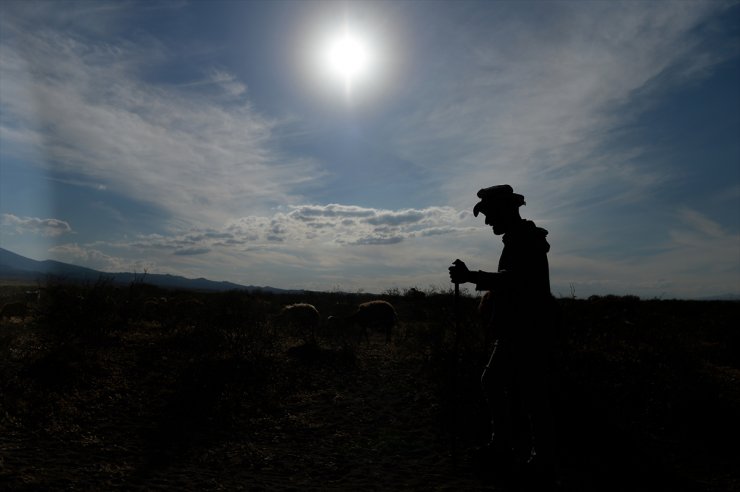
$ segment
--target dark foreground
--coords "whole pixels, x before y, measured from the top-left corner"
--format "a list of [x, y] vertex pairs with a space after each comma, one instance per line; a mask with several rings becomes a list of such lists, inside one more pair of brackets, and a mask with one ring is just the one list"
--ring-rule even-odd
[[[522, 473], [493, 473], [478, 466], [471, 455], [488, 437], [487, 416], [477, 387], [480, 370], [488, 355], [474, 315], [475, 299], [461, 298], [456, 335], [453, 297], [448, 293], [394, 292], [381, 296], [395, 304], [401, 323], [390, 345], [377, 333], [368, 342], [321, 332], [315, 345], [270, 322], [283, 304], [300, 301], [313, 303], [323, 315], [344, 314], [366, 297], [341, 294], [312, 294], [299, 298], [242, 293], [206, 294], [163, 292], [142, 284], [119, 290], [102, 282], [86, 288], [51, 287], [40, 301], [29, 302], [29, 314], [0, 319], [0, 489], [132, 490], [507, 490], [544, 489]], [[564, 320], [552, 395], [560, 449], [559, 490], [606, 491], [665, 490], [728, 491], [740, 489], [740, 335], [740, 303], [720, 302], [642, 301], [635, 298], [601, 298], [587, 301], [560, 299]], [[1, 304], [24, 297], [22, 288], [3, 288]]]

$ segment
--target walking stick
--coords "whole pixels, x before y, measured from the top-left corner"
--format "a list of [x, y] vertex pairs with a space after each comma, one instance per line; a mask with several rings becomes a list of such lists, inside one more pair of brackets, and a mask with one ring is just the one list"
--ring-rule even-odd
[[[459, 400], [458, 396], [459, 388], [459, 359], [458, 355], [459, 345], [459, 300], [460, 294], [459, 283], [455, 282], [453, 310], [454, 322], [454, 342], [452, 356], [454, 358], [453, 365], [452, 383], [450, 391], [451, 400], [452, 398], [450, 413], [453, 420], [452, 425], [452, 433], [450, 445], [453, 462], [457, 465], [458, 457], [458, 450], [457, 435], [459, 431], [458, 412]], [[461, 262], [458, 258], [454, 263], [456, 265]]]
[[[454, 353], [456, 360], [457, 360], [458, 347], [459, 343], [459, 300], [460, 294], [459, 283], [455, 281], [454, 300], [454, 328], [455, 332]], [[463, 262], [457, 259], [453, 263], [456, 267]], [[457, 368], [457, 362], [456, 365]]]
[[459, 340], [459, 298], [460, 294], [459, 287], [459, 283], [455, 283], [454, 302], [454, 322], [455, 336], [454, 353], [456, 357], [457, 355], [458, 346]]

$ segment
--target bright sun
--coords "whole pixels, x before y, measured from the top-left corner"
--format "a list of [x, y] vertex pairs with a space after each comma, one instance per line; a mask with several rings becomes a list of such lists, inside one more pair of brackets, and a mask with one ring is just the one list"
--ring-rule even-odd
[[362, 38], [352, 33], [347, 27], [328, 44], [328, 48], [326, 54], [326, 59], [328, 67], [333, 75], [343, 82], [347, 95], [351, 92], [354, 83], [366, 75], [371, 64], [371, 54], [367, 45]]

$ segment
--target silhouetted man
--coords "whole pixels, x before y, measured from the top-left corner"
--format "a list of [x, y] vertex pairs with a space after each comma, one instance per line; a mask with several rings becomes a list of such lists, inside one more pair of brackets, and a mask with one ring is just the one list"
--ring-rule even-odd
[[502, 466], [517, 463], [526, 463], [536, 469], [551, 469], [553, 457], [553, 440], [547, 394], [548, 362], [554, 335], [554, 300], [550, 292], [547, 231], [520, 217], [519, 207], [525, 205], [524, 196], [514, 193], [510, 185], [499, 185], [479, 190], [477, 194], [480, 200], [473, 209], [475, 217], [481, 212], [485, 217], [485, 224], [492, 226], [494, 235], [503, 235], [504, 246], [496, 272], [470, 271], [462, 261], [458, 260], [448, 269], [453, 283], [474, 283], [477, 290], [490, 291], [493, 301], [493, 312], [488, 328], [493, 329], [496, 341], [489, 361], [480, 380], [491, 411], [493, 434], [490, 442], [484, 449], [485, 456]]

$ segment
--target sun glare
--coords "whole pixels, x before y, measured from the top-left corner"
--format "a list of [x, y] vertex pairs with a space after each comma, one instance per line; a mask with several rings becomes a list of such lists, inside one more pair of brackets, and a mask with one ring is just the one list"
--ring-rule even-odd
[[342, 82], [348, 95], [352, 90], [354, 83], [367, 75], [371, 59], [371, 54], [367, 45], [362, 39], [345, 27], [342, 33], [337, 36], [329, 43], [326, 55], [326, 59], [328, 67], [332, 74]]

